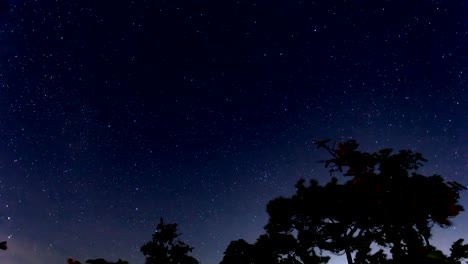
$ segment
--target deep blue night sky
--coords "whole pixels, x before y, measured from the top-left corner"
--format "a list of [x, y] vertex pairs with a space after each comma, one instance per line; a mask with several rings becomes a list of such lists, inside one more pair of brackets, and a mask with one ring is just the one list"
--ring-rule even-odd
[[[425, 175], [438, 174], [468, 185], [468, 5], [466, 1], [388, 0], [245, 1], [241, 0], [103, 1], [0, 0], [0, 240], [8, 238], [9, 250], [1, 253], [0, 262], [14, 264], [65, 263], [67, 256], [83, 260], [88, 258], [125, 259], [132, 263], [144, 263], [139, 247], [150, 239], [160, 216], [179, 224], [183, 240], [195, 247], [194, 254], [203, 264], [218, 264], [229, 241], [241, 238], [253, 243], [267, 222], [266, 202], [280, 195], [293, 195], [295, 182], [301, 177], [328, 180], [328, 171], [315, 161], [327, 158], [326, 152], [314, 150], [312, 140], [328, 138], [338, 141], [355, 138], [367, 152], [387, 147], [421, 151], [429, 161], [422, 170]], [[434, 243], [445, 249], [459, 237], [468, 238], [467, 214], [463, 213], [449, 229], [435, 233]], [[468, 196], [464, 192], [461, 203], [467, 207]]]

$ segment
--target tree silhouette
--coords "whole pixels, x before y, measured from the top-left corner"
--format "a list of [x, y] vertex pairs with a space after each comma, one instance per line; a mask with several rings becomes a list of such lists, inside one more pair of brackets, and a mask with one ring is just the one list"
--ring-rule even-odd
[[199, 262], [194, 257], [187, 255], [194, 249], [177, 238], [181, 235], [177, 233], [177, 224], [165, 224], [161, 217], [160, 222], [157, 226], [157, 231], [152, 235], [152, 240], [141, 247], [141, 251], [146, 257], [145, 264], [198, 264]]
[[[120, 259], [116, 262], [109, 262], [104, 259], [100, 258], [98, 259], [89, 259], [85, 261], [85, 263], [96, 264], [128, 264], [128, 262]], [[72, 258], [68, 258], [67, 260], [67, 264], [81, 264], [81, 262]]]
[[89, 259], [84, 263], [97, 264], [128, 264], [128, 262], [120, 259], [116, 262], [109, 262], [104, 259], [100, 258], [101, 259]]
[[252, 245], [241, 239], [236, 241], [232, 241], [228, 246], [224, 254], [224, 257], [220, 264], [261, 264], [265, 263], [272, 264], [313, 264], [326, 263], [329, 259], [329, 257], [323, 257], [313, 252], [302, 249], [295, 237], [289, 234], [277, 234], [266, 234], [262, 235], [257, 239], [256, 243]]
[[220, 264], [246, 264], [255, 263], [254, 260], [255, 249], [254, 246], [248, 243], [242, 239], [238, 239], [240, 240], [231, 241], [224, 253], [224, 257]]
[[81, 262], [73, 259], [74, 258], [68, 258], [67, 260], [67, 264], [81, 264]]
[[[343, 224], [338, 224], [331, 216], [337, 213], [336, 217], [341, 216], [345, 218], [347, 209], [343, 201], [346, 196], [344, 192], [345, 188], [339, 185], [335, 181], [324, 187], [319, 185], [317, 181], [311, 180], [309, 187], [304, 185], [305, 180], [300, 180], [296, 185], [297, 194], [290, 198], [279, 197], [269, 202], [267, 209], [270, 219], [265, 229], [270, 236], [276, 236], [281, 235], [294, 238], [296, 246], [297, 253], [305, 258], [314, 256], [318, 260], [319, 255], [321, 249], [326, 249], [334, 253], [341, 253], [344, 242], [348, 240], [349, 233], [353, 232], [352, 228], [346, 234], [347, 226]], [[320, 259], [320, 261], [326, 262], [326, 259]]]
[[[419, 153], [414, 153], [408, 150], [403, 150], [393, 155], [391, 149], [385, 149], [372, 154], [358, 151], [357, 141], [351, 140], [340, 144], [335, 148], [326, 144], [330, 141], [316, 142], [317, 147], [326, 149], [331, 155], [333, 159], [323, 161], [326, 167], [330, 167], [330, 173], [341, 172], [346, 177], [352, 178], [345, 185], [349, 196], [345, 201], [347, 208], [351, 209], [351, 218], [338, 217], [333, 220], [352, 225], [347, 228], [358, 233], [358, 245], [363, 245], [363, 248], [354, 248], [358, 253], [374, 243], [380, 246], [389, 248], [394, 261], [404, 262], [424, 259], [430, 253], [431, 247], [429, 241], [432, 226], [436, 224], [442, 227], [451, 226], [450, 218], [455, 217], [464, 208], [458, 203], [460, 191], [467, 188], [456, 182], [445, 182], [441, 175], [424, 176], [416, 172], [427, 160]], [[349, 249], [347, 253], [349, 263], [354, 263], [349, 257]], [[349, 244], [344, 247], [351, 249], [351, 245]]]
[[4, 242], [0, 242], [0, 249], [3, 250], [7, 250], [7, 241], [2, 241]]
[[460, 239], [453, 243], [450, 249], [451, 253], [451, 255], [447, 258], [449, 263], [452, 264], [459, 264], [463, 263], [460, 261], [464, 260], [468, 260], [468, 244], [463, 244], [464, 240]]
[[[313, 179], [307, 184], [303, 178], [296, 185], [296, 192], [291, 198], [279, 197], [269, 202], [267, 206], [269, 221], [265, 228], [267, 234], [262, 236], [253, 246], [255, 254], [261, 251], [259, 246], [263, 243], [274, 258], [279, 255], [290, 262], [267, 262], [271, 263], [300, 263], [293, 261], [298, 260], [302, 263], [323, 263], [328, 260], [320, 255], [323, 250], [336, 254], [345, 254], [349, 264], [393, 263], [457, 264], [468, 255], [467, 246], [458, 241], [453, 244], [451, 256], [447, 257], [429, 243], [432, 228], [435, 224], [445, 228], [451, 225], [450, 219], [458, 215], [464, 208], [458, 203], [459, 192], [467, 188], [456, 182], [448, 182], [438, 175], [425, 176], [416, 172], [426, 161], [421, 154], [405, 150], [395, 153], [390, 149], [385, 149], [372, 153], [358, 151], [358, 143], [353, 140], [338, 144], [329, 145], [329, 140], [315, 142], [317, 148], [324, 149], [331, 155], [331, 159], [322, 161], [329, 170], [332, 179], [326, 185], [320, 185]], [[222, 264], [230, 264], [230, 258], [241, 256], [231, 242], [233, 247], [226, 251]], [[338, 177], [344, 180], [340, 184]], [[371, 250], [378, 248], [377, 253]]]

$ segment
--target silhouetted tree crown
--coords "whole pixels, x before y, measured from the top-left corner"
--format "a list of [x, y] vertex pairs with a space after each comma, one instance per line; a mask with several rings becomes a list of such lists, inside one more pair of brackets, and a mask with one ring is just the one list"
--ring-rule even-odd
[[120, 259], [116, 262], [109, 262], [104, 259], [100, 258], [101, 259], [89, 259], [85, 261], [85, 263], [96, 264], [128, 264], [128, 262]]
[[0, 249], [3, 250], [7, 250], [7, 241], [2, 241], [4, 242], [0, 242]]
[[152, 240], [141, 247], [141, 251], [145, 256], [146, 260], [145, 261], [146, 264], [198, 264], [199, 262], [193, 257], [188, 254], [194, 249], [177, 238], [181, 235], [177, 233], [177, 224], [165, 224], [161, 217], [160, 222], [157, 226], [157, 231], [152, 235]]
[[252, 245], [248, 243], [244, 240], [242, 239], [238, 239], [240, 240], [233, 241], [229, 244], [225, 252], [224, 253], [224, 259], [219, 263], [222, 264], [228, 264], [249, 263], [253, 263], [255, 250], [253, 245]]
[[[343, 143], [330, 145], [330, 140], [315, 142], [317, 148], [324, 149], [331, 155], [330, 159], [321, 161], [330, 172], [331, 180], [323, 186], [313, 179], [307, 184], [303, 178], [296, 185], [296, 193], [291, 198], [279, 197], [269, 202], [267, 206], [269, 221], [265, 228], [267, 234], [260, 237], [256, 244], [248, 246], [241, 243], [231, 243], [226, 251], [222, 264], [229, 264], [237, 258], [239, 263], [325, 263], [329, 259], [322, 257], [322, 250], [335, 254], [345, 254], [349, 264], [373, 263], [444, 263], [457, 264], [468, 256], [467, 245], [463, 245], [463, 239], [453, 243], [451, 256], [446, 256], [430, 244], [431, 231], [434, 224], [444, 227], [452, 225], [450, 219], [458, 215], [464, 209], [459, 203], [459, 192], [467, 188], [455, 181], [446, 181], [439, 175], [424, 176], [416, 172], [427, 161], [421, 154], [406, 150], [395, 153], [390, 149], [384, 149], [374, 153], [360, 152], [356, 141], [352, 140]], [[262, 262], [252, 256], [259, 255], [261, 240], [269, 255], [274, 259], [269, 262]], [[344, 183], [339, 183], [338, 177], [343, 177]], [[247, 258], [245, 252], [253, 252]], [[381, 249], [376, 252], [372, 248]]]
[[74, 258], [68, 258], [67, 260], [67, 264], [81, 264], [81, 262], [73, 259]]

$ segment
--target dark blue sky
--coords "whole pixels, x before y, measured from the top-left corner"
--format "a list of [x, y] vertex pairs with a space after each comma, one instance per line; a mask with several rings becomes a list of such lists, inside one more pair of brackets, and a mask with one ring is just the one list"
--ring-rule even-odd
[[[364, 150], [373, 151], [386, 147], [419, 151], [430, 160], [423, 170], [426, 175], [437, 173], [467, 185], [468, 162], [468, 85], [468, 7], [465, 1], [370, 1], [230, 1], [143, 1], [36, 1], [0, 1], [0, 238], [8, 238], [10, 250], [1, 254], [9, 264], [63, 263], [68, 256], [80, 259], [103, 257], [112, 260], [122, 258], [134, 263], [144, 263], [139, 247], [150, 239], [160, 215], [179, 224], [185, 241], [195, 247], [194, 254], [203, 264], [218, 264], [229, 241], [241, 238], [254, 242], [267, 222], [266, 202], [280, 195], [293, 195], [295, 182], [301, 177], [327, 180], [328, 172], [316, 161], [327, 157], [325, 153], [314, 150], [311, 143], [314, 139], [331, 138], [335, 140], [358, 139]], [[467, 215], [463, 213], [450, 229], [437, 233], [433, 242], [444, 247], [459, 237], [467, 238]], [[462, 202], [467, 207], [467, 196], [463, 193]]]

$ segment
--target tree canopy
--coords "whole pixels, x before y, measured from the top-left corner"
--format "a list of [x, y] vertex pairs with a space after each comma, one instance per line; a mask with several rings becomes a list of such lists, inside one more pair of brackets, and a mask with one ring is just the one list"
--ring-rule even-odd
[[84, 263], [97, 264], [128, 264], [128, 262], [120, 259], [116, 262], [109, 262], [104, 259], [100, 258], [101, 259], [89, 259]]
[[[349, 264], [360, 263], [457, 263], [468, 256], [467, 245], [463, 245], [463, 240], [458, 240], [453, 244], [450, 256], [446, 256], [430, 244], [433, 225], [446, 227], [451, 225], [451, 219], [459, 214], [464, 208], [459, 204], [459, 192], [466, 188], [456, 181], [446, 181], [439, 175], [424, 176], [416, 171], [427, 161], [420, 153], [404, 150], [394, 153], [392, 149], [385, 149], [372, 153], [358, 151], [359, 144], [353, 140], [331, 145], [329, 140], [315, 142], [317, 148], [326, 150], [332, 158], [321, 161], [329, 171], [331, 178], [324, 186], [312, 179], [307, 185], [305, 179], [300, 179], [296, 185], [296, 193], [290, 198], [279, 197], [269, 202], [267, 206], [269, 221], [265, 228], [267, 234], [262, 237], [268, 241], [270, 255], [279, 263], [323, 263], [329, 260], [322, 257], [322, 251], [334, 254], [345, 254]], [[231, 259], [239, 258], [242, 254], [235, 254], [242, 248], [259, 247], [260, 239], [251, 247], [240, 244], [231, 243], [226, 251], [222, 264], [229, 264]], [[238, 263], [266, 263], [253, 260]], [[280, 237], [281, 242], [276, 245], [275, 238]], [[280, 262], [288, 258], [291, 262]]]
[[[198, 264], [199, 262], [193, 257], [188, 254], [194, 249], [177, 238], [181, 235], [177, 233], [177, 224], [165, 224], [162, 217], [156, 228], [156, 232], [152, 236], [152, 240], [143, 245], [140, 250], [145, 255], [145, 264]], [[97, 259], [89, 259], [84, 263], [99, 264], [128, 264], [128, 262], [120, 259], [116, 262], [109, 262], [104, 259], [101, 258]], [[79, 264], [80, 262], [71, 258], [69, 258], [66, 263], [73, 264]]]
[[[468, 260], [468, 246], [462, 238], [452, 243], [449, 256], [430, 244], [433, 227], [437, 225], [443, 228], [453, 225], [451, 220], [465, 209], [459, 202], [460, 192], [467, 188], [456, 181], [448, 181], [439, 175], [422, 175], [417, 171], [427, 161], [421, 154], [406, 150], [395, 152], [391, 149], [383, 149], [373, 153], [358, 151], [359, 144], [353, 140], [331, 145], [329, 140], [314, 142], [318, 149], [323, 149], [332, 157], [321, 161], [330, 173], [330, 180], [321, 186], [317, 180], [300, 179], [295, 186], [297, 191], [290, 197], [279, 197], [272, 200], [266, 205], [269, 218], [264, 234], [251, 244], [242, 239], [231, 241], [224, 253], [224, 257], [220, 264], [326, 264], [330, 259], [330, 255], [345, 255], [349, 264], [461, 264]], [[199, 264], [190, 254], [193, 248], [180, 240], [176, 223], [166, 224], [161, 217], [151, 241], [144, 244], [140, 250], [145, 255], [145, 264]], [[104, 264], [111, 263], [103, 259], [88, 259], [86, 263]], [[0, 250], [7, 250], [7, 242], [0, 243]], [[80, 264], [79, 261], [69, 258], [66, 263]], [[119, 259], [116, 263], [129, 264]]]
[[3, 250], [7, 250], [7, 241], [2, 241], [4, 242], [0, 242], [0, 249]]
[[177, 233], [177, 224], [165, 224], [161, 217], [160, 222], [157, 226], [157, 231], [152, 235], [152, 240], [142, 246], [141, 251], [145, 256], [146, 260], [145, 261], [146, 264], [198, 264], [198, 261], [193, 257], [188, 254], [194, 249], [177, 238], [181, 235]]

